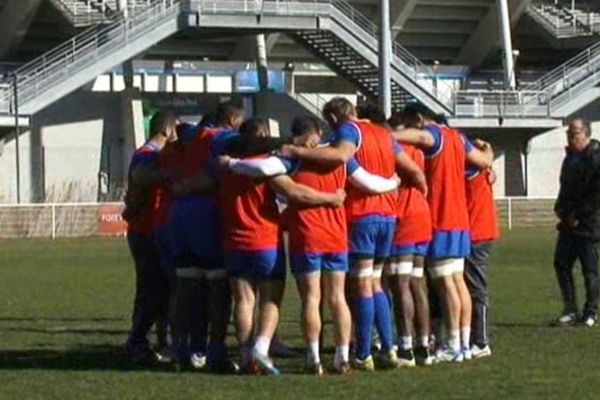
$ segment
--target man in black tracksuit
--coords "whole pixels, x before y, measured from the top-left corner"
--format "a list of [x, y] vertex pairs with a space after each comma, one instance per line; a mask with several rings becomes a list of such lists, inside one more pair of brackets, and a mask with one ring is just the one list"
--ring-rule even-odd
[[558, 325], [574, 325], [577, 321], [577, 308], [574, 281], [572, 272], [575, 261], [579, 258], [585, 283], [586, 298], [581, 321], [588, 326], [595, 326], [597, 319], [599, 289], [597, 244], [600, 239], [600, 142], [592, 139], [589, 123], [582, 120], [575, 120], [569, 126], [567, 133], [568, 142], [567, 151], [561, 170], [559, 195], [555, 205], [555, 212], [560, 221], [558, 225], [559, 233], [556, 248], [554, 265], [564, 304], [564, 311], [557, 321]]

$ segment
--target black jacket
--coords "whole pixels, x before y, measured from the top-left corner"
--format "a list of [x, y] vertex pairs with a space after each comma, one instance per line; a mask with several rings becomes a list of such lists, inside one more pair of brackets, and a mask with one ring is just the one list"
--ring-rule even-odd
[[[555, 211], [561, 220], [558, 226], [559, 230], [568, 231], [575, 234], [595, 240], [600, 240], [600, 142], [592, 139], [590, 143], [583, 151], [575, 153], [568, 150], [562, 165], [560, 179], [560, 191], [555, 206]], [[574, 220], [573, 224], [565, 223], [569, 219]]]

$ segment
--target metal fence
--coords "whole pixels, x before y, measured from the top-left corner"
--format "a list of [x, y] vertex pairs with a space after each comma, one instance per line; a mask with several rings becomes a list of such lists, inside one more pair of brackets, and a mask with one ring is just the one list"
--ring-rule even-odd
[[[120, 212], [123, 207], [123, 203], [43, 203], [39, 204], [0, 204], [0, 239], [37, 238], [49, 238], [53, 239], [100, 236], [119, 236], [125, 233], [125, 225], [120, 216]], [[553, 227], [557, 222], [553, 212], [554, 199], [549, 197], [545, 198], [525, 198], [511, 197], [496, 199], [501, 226], [506, 229], [540, 227]]]

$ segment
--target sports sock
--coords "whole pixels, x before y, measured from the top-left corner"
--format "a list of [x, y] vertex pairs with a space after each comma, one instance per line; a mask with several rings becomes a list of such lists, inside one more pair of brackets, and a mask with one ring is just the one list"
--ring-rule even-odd
[[251, 356], [252, 346], [247, 344], [243, 344], [240, 349], [242, 363], [243, 367], [249, 364], [251, 360]]
[[454, 330], [449, 333], [448, 341], [448, 345], [452, 350], [459, 351], [460, 349], [460, 331], [458, 330]]
[[402, 336], [399, 341], [400, 342], [400, 346], [402, 350], [411, 350], [413, 347], [413, 340], [412, 336]]
[[357, 350], [356, 355], [358, 359], [363, 360], [367, 358], [371, 353], [371, 347], [372, 329], [374, 321], [374, 315], [375, 313], [373, 297], [363, 297], [365, 298], [360, 298], [355, 301], [356, 313], [357, 319], [356, 324], [357, 346]]
[[420, 336], [419, 341], [419, 345], [422, 347], [429, 347], [429, 336], [427, 335], [422, 335], [424, 336]]
[[319, 347], [319, 343], [317, 340], [316, 342], [312, 342], [309, 344], [308, 353], [308, 360], [313, 363], [320, 363]]
[[384, 292], [376, 292], [373, 296], [375, 312], [375, 325], [381, 341], [382, 343], [382, 351], [386, 352], [391, 351], [393, 344], [392, 318], [390, 305], [388, 298]]
[[461, 337], [462, 347], [465, 348], [470, 348], [471, 327], [464, 327], [462, 328], [461, 329]]
[[349, 346], [340, 346], [336, 347], [336, 352], [334, 358], [334, 363], [337, 365], [349, 361]]
[[270, 345], [271, 339], [263, 336], [258, 336], [255, 342], [254, 349], [259, 355], [264, 356], [268, 356], [268, 353]]

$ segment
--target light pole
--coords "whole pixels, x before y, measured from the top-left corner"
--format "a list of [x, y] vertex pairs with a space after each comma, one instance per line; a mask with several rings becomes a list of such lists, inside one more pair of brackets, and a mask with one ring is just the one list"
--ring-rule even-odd
[[391, 60], [392, 48], [390, 12], [390, 0], [380, 0], [380, 27], [379, 50], [379, 101], [381, 109], [387, 118], [391, 117], [392, 106], [391, 75]]

